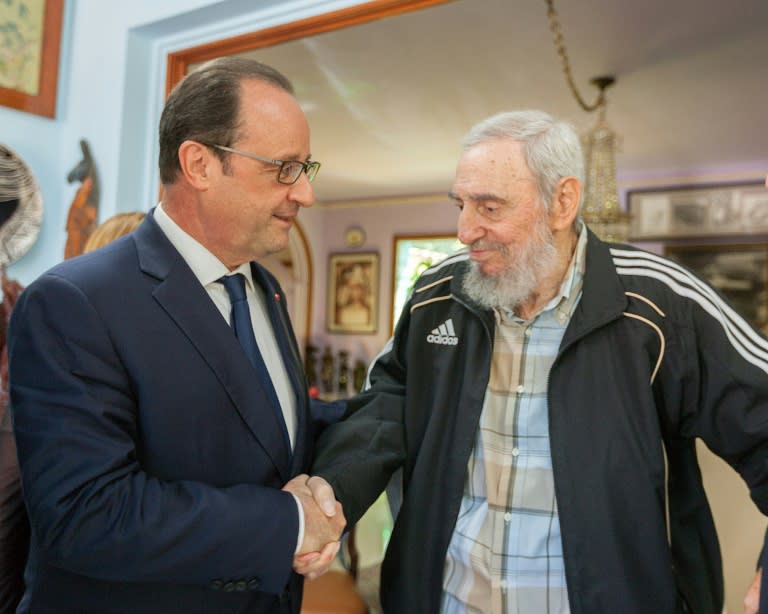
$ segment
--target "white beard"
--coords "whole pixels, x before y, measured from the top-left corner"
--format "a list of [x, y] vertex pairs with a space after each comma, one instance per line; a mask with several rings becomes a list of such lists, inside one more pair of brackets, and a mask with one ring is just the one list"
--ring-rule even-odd
[[463, 281], [463, 289], [473, 301], [482, 307], [490, 309], [497, 308], [514, 309], [533, 296], [542, 279], [557, 267], [559, 258], [552, 233], [545, 221], [545, 216], [540, 216], [530, 236], [520, 249], [516, 256], [512, 256], [506, 246], [482, 244], [484, 249], [492, 248], [497, 250], [507, 258], [507, 267], [500, 273], [493, 275], [483, 273], [478, 263], [471, 261], [469, 271]]

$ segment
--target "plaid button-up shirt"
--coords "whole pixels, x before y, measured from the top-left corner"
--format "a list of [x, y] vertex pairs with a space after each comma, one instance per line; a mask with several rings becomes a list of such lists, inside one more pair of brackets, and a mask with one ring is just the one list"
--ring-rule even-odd
[[570, 266], [559, 292], [532, 321], [523, 321], [510, 312], [498, 311], [490, 375], [475, 446], [468, 464], [468, 477], [454, 533], [447, 553], [443, 584], [444, 592], [441, 610], [444, 614], [567, 614], [569, 610], [550, 448], [547, 391], [548, 376], [568, 323], [581, 295], [587, 232], [583, 227]]

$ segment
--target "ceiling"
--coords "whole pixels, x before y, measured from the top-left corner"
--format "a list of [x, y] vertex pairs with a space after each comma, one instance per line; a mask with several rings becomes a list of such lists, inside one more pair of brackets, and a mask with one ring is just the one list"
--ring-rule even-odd
[[[461, 138], [474, 122], [502, 110], [539, 108], [572, 122], [582, 134], [596, 122], [597, 115], [583, 111], [568, 89], [550, 31], [545, 0], [455, 0], [444, 4], [248, 52], [291, 77], [311, 125], [313, 156], [324, 164], [315, 184], [318, 202], [328, 204], [363, 199], [381, 199], [446, 193], [450, 189]], [[588, 82], [595, 76], [614, 75], [617, 83], [607, 91], [607, 120], [622, 140], [616, 162], [619, 179], [624, 185], [673, 172], [705, 175], [713, 169], [753, 170], [755, 180], [768, 173], [768, 0], [561, 0], [555, 4], [576, 83], [586, 101], [594, 102], [598, 90]]]

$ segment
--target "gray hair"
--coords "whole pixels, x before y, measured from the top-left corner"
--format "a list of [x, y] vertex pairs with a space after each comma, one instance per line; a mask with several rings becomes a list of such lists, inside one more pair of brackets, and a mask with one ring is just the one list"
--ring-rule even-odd
[[484, 142], [496, 139], [510, 139], [520, 142], [523, 146], [523, 155], [528, 166], [536, 180], [541, 201], [547, 211], [550, 207], [557, 183], [562, 177], [575, 176], [583, 186], [585, 177], [583, 153], [578, 135], [572, 125], [566, 122], [556, 120], [545, 112], [532, 110], [499, 113], [481, 121], [471, 128], [464, 138], [462, 146], [465, 151]]

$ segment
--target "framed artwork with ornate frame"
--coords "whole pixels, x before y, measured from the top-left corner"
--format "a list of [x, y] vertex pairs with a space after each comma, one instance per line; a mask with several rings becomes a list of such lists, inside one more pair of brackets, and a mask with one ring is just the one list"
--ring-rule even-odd
[[723, 295], [739, 314], [764, 334], [768, 334], [768, 242], [761, 243], [705, 244], [681, 244], [665, 246], [665, 255], [687, 267], [704, 279]]
[[630, 230], [630, 241], [665, 241], [669, 239], [768, 233], [768, 194], [763, 181], [733, 184], [714, 184], [694, 186], [680, 186], [627, 191], [628, 210], [632, 218]]
[[363, 334], [376, 332], [378, 323], [379, 281], [379, 255], [375, 252], [350, 252], [348, 253], [333, 253], [329, 255], [326, 328], [329, 332]]
[[60, 46], [63, 10], [63, 0], [6, 0], [0, 4], [0, 104], [23, 111], [51, 118], [55, 117]]
[[463, 247], [455, 234], [447, 233], [443, 234], [417, 235], [395, 235], [393, 240], [392, 311], [391, 329], [393, 330], [415, 282], [419, 275], [428, 268]]

